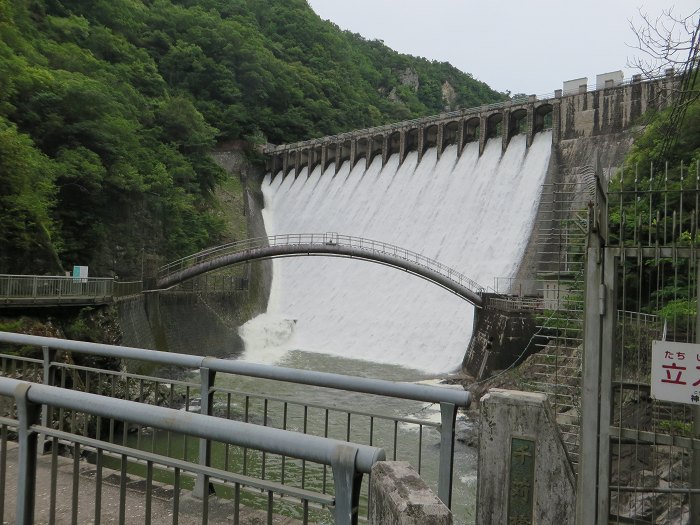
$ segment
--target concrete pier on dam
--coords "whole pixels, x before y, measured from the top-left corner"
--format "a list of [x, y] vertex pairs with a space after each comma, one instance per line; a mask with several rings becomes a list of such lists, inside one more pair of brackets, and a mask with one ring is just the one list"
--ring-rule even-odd
[[391, 155], [398, 154], [402, 163], [409, 151], [417, 151], [419, 160], [430, 147], [436, 148], [438, 157], [448, 145], [456, 145], [460, 156], [466, 144], [478, 141], [481, 154], [488, 139], [501, 137], [503, 152], [516, 134], [526, 134], [529, 147], [535, 134], [546, 129], [551, 129], [553, 146], [567, 140], [590, 138], [622, 132], [636, 125], [647, 110], [663, 108], [672, 94], [673, 86], [678, 79], [669, 69], [664, 76], [645, 81], [639, 74], [626, 81], [622, 80], [622, 71], [598, 75], [595, 87], [589, 90], [587, 77], [566, 82], [563, 90], [557, 90], [552, 98], [539, 99], [534, 95], [519, 99], [412, 120], [365, 129], [283, 145], [268, 144], [263, 150], [267, 157], [267, 168], [271, 173], [297, 174], [305, 167], [310, 171], [320, 165], [324, 171], [333, 163], [336, 173], [344, 162], [350, 162], [351, 168], [363, 160], [367, 167], [379, 155], [384, 166]]

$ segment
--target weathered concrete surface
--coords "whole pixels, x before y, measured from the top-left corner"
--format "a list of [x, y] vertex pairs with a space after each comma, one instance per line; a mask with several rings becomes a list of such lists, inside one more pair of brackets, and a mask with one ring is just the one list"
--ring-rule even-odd
[[[73, 523], [86, 524], [95, 524], [94, 508], [96, 499], [95, 466], [83, 461], [79, 462], [78, 509], [76, 522], [72, 521], [73, 475], [73, 459], [58, 456], [55, 522], [60, 525]], [[52, 455], [39, 455], [37, 466], [35, 501], [35, 524], [48, 523], [51, 494], [51, 465]], [[103, 468], [100, 523], [105, 524], [119, 523], [120, 472]], [[4, 502], [4, 515], [0, 517], [0, 523], [16, 523], [17, 459], [18, 445], [8, 441], [8, 455]], [[145, 523], [145, 480], [127, 477], [125, 524]], [[173, 521], [173, 488], [154, 483], [151, 504], [151, 523], [155, 525], [171, 525]], [[178, 523], [182, 525], [197, 525], [202, 523], [202, 501], [194, 498], [189, 492], [183, 490], [180, 494]], [[234, 508], [232, 501], [210, 496], [208, 506], [210, 524], [233, 523]], [[240, 507], [240, 524], [245, 525], [263, 525], [267, 523], [266, 512]], [[276, 525], [300, 525], [299, 521], [281, 516], [275, 515], [272, 522]]]
[[481, 399], [481, 426], [478, 468], [477, 511], [476, 523], [480, 525], [500, 525], [508, 523], [509, 479], [509, 467], [511, 459], [511, 438], [516, 437], [535, 441], [533, 504], [532, 524], [574, 524], [575, 504], [575, 478], [550, 407], [545, 394], [540, 394], [493, 389]]
[[369, 525], [451, 525], [453, 521], [451, 512], [429, 488], [408, 462], [385, 462], [377, 462], [372, 469], [370, 487], [370, 508]]
[[675, 84], [680, 78], [671, 76], [642, 82], [640, 77], [634, 78], [631, 83], [612, 82], [613, 85], [586, 92], [579, 89], [579, 83], [586, 84], [586, 79], [578, 79], [565, 86], [564, 97], [560, 93], [553, 98], [538, 100], [533, 96], [523, 100], [516, 100], [453, 112], [290, 144], [265, 146], [264, 151], [268, 156], [268, 169], [274, 173], [282, 170], [286, 176], [292, 169], [296, 175], [306, 166], [310, 172], [319, 164], [324, 170], [334, 162], [336, 174], [343, 162], [350, 162], [351, 167], [363, 157], [368, 167], [374, 156], [381, 156], [384, 165], [392, 154], [399, 154], [399, 162], [403, 161], [408, 151], [417, 150], [419, 162], [425, 150], [430, 147], [437, 147], [438, 158], [446, 145], [456, 144], [460, 155], [467, 142], [478, 140], [482, 153], [487, 139], [501, 135], [504, 151], [512, 136], [522, 131], [526, 133], [528, 146], [532, 143], [534, 134], [544, 129], [545, 116], [551, 114], [552, 124], [552, 142], [618, 133], [638, 124], [641, 116], [648, 110], [665, 108], [670, 101]]
[[[518, 311], [506, 312], [487, 307], [480, 310], [475, 310], [475, 319], [473, 333], [463, 364], [463, 369], [472, 376], [478, 379], [489, 376], [492, 371], [505, 369], [512, 365], [519, 357], [536, 331], [536, 321], [532, 311]], [[536, 347], [531, 344], [532, 352]], [[528, 356], [522, 354], [522, 359]]]
[[246, 320], [241, 306], [245, 301], [245, 292], [233, 292], [220, 300], [216, 294], [202, 294], [189, 292], [149, 291], [139, 296], [128, 299], [117, 304], [124, 345], [181, 353], [201, 353], [218, 357], [236, 356], [243, 351], [243, 343], [235, 328]]

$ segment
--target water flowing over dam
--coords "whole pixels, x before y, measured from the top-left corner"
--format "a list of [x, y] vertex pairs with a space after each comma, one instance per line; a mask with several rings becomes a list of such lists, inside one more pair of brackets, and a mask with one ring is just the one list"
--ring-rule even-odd
[[[263, 215], [268, 235], [310, 232], [335, 232], [391, 243], [435, 259], [467, 275], [484, 286], [491, 286], [495, 277], [510, 277], [516, 272], [532, 229], [552, 147], [551, 131], [538, 132], [529, 148], [524, 135], [514, 136], [503, 154], [500, 138], [490, 139], [480, 157], [478, 143], [469, 143], [458, 158], [456, 146], [448, 146], [439, 157], [435, 148], [428, 149], [418, 164], [417, 152], [410, 152], [400, 166], [398, 155], [392, 155], [384, 166], [378, 156], [367, 169], [362, 161], [351, 168], [346, 161], [335, 174], [335, 168], [316, 166], [310, 174], [305, 167], [295, 179], [294, 174], [268, 173], [262, 187], [265, 203]], [[249, 359], [266, 360], [287, 350], [297, 349], [409, 367], [431, 373], [451, 372], [459, 367], [471, 337], [474, 306], [433, 284], [395, 269], [362, 261], [325, 257], [274, 259], [272, 288], [267, 313], [248, 322], [241, 330]]]

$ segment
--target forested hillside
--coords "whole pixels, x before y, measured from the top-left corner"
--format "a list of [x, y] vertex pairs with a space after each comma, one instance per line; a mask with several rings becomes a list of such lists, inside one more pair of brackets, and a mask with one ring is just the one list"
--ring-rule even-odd
[[92, 274], [138, 277], [144, 254], [164, 260], [219, 242], [224, 225], [211, 211], [211, 192], [224, 175], [207, 154], [218, 143], [240, 138], [250, 144], [299, 140], [500, 100], [505, 97], [447, 64], [400, 55], [377, 41], [368, 41], [320, 19], [303, 0], [0, 0], [0, 273], [55, 273], [76, 264], [90, 265]]

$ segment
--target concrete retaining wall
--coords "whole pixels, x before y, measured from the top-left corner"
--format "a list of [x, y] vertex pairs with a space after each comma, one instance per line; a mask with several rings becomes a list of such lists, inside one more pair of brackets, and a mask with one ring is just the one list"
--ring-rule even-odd
[[245, 303], [242, 297], [238, 299], [232, 293], [220, 298], [217, 294], [207, 295], [200, 295], [190, 292], [162, 292], [154, 291], [119, 302], [118, 307], [123, 345], [174, 352], [221, 357], [228, 357], [240, 354], [243, 350], [243, 344], [236, 330], [237, 326], [243, 322], [241, 313], [237, 305]]
[[553, 412], [544, 394], [540, 394], [493, 389], [481, 399], [481, 423], [478, 467], [477, 516], [476, 522], [480, 525], [498, 525], [513, 523], [573, 525], [575, 512], [575, 480], [573, 470], [566, 453]]
[[[486, 307], [482, 309], [475, 309], [475, 319], [473, 333], [463, 364], [463, 369], [470, 375], [478, 379], [489, 376], [492, 371], [506, 369], [520, 357], [524, 358], [535, 350], [535, 345], [527, 346], [536, 330], [536, 320], [532, 311], [519, 311], [505, 312]], [[528, 347], [529, 353], [522, 353]]]

